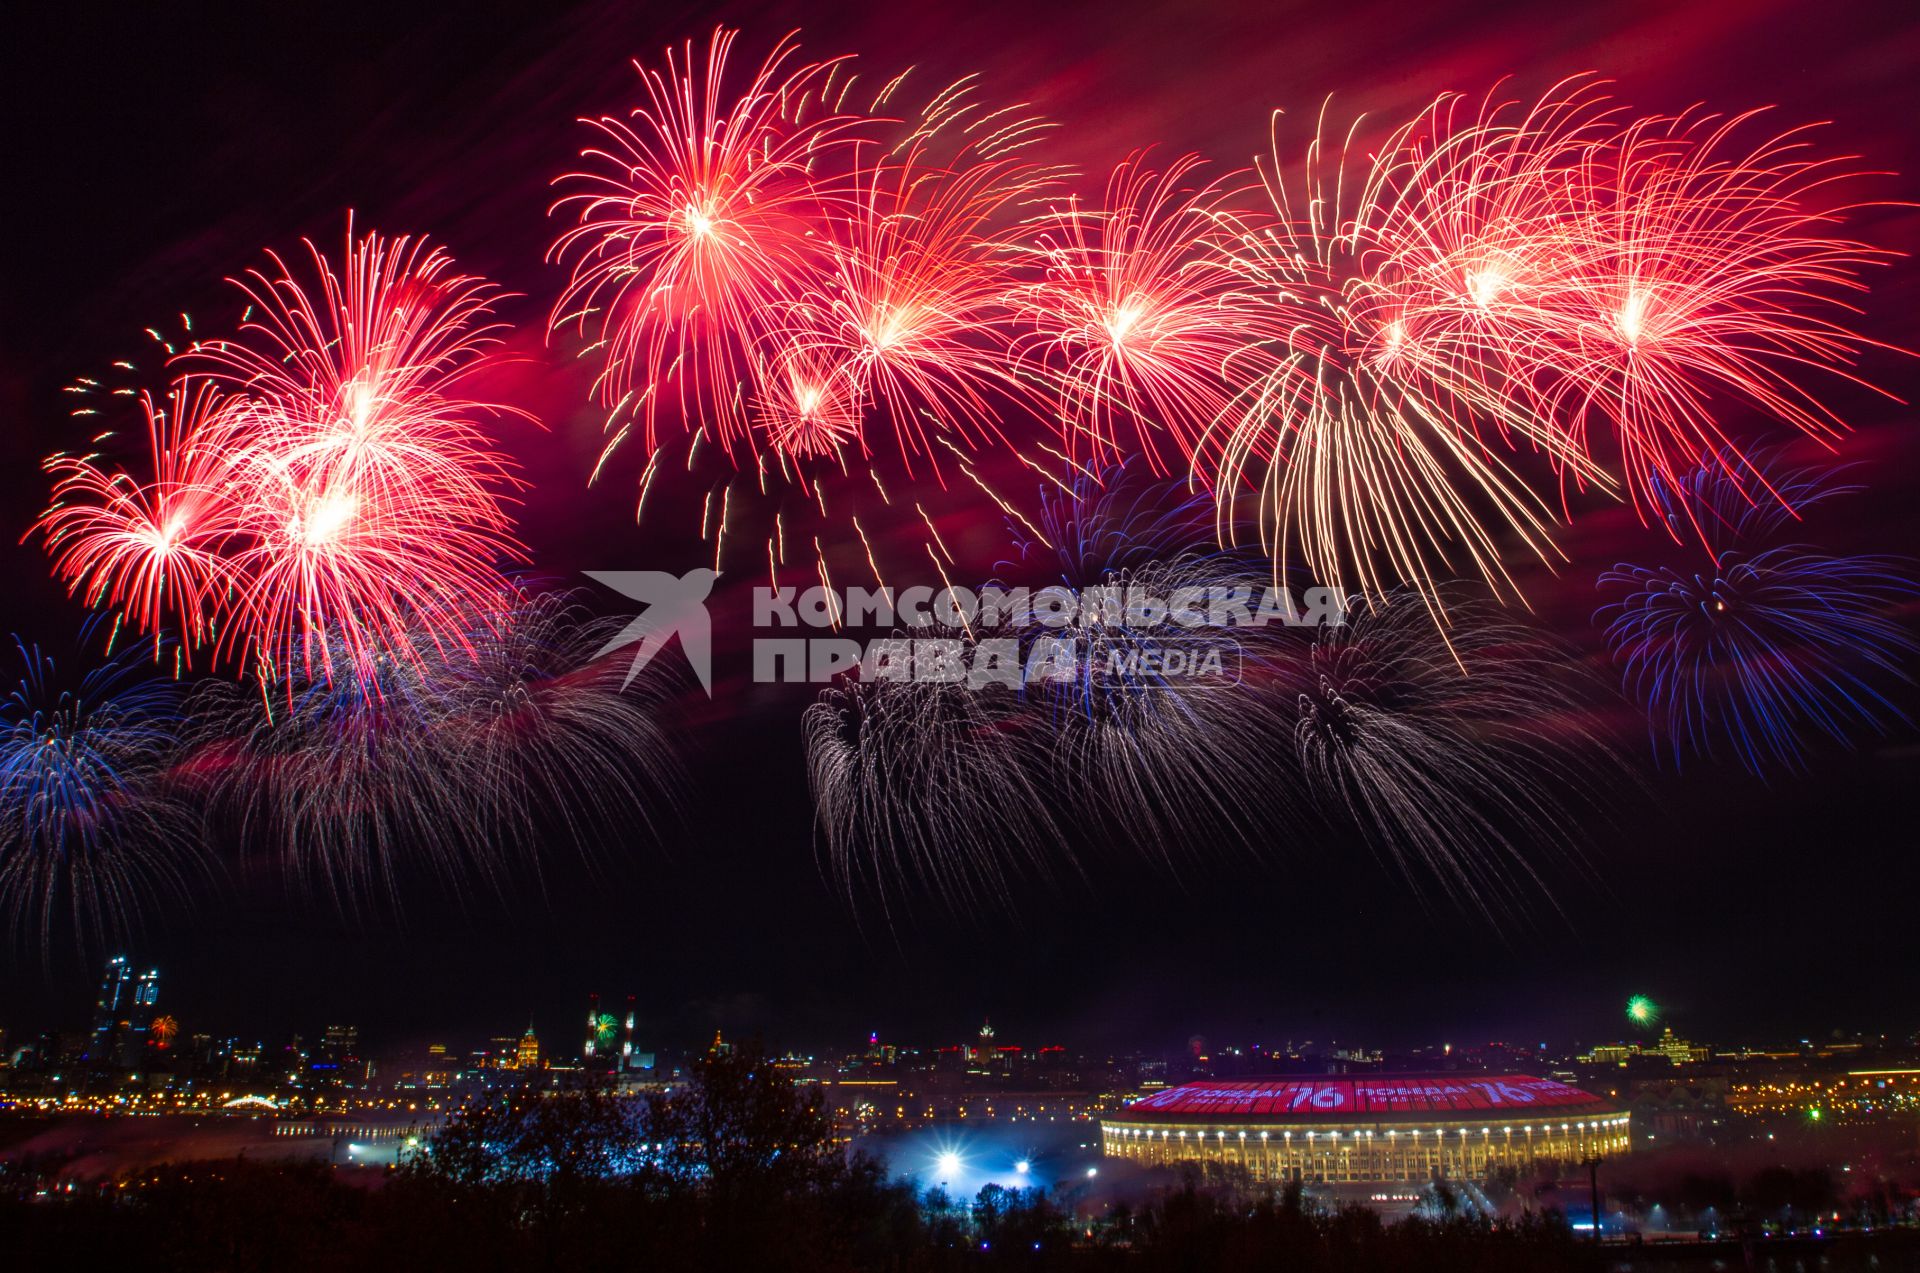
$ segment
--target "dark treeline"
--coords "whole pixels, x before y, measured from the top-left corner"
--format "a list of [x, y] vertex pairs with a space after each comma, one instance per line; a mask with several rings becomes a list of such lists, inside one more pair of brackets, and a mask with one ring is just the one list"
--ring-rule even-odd
[[36, 1198], [47, 1165], [12, 1164], [0, 1185], [0, 1264], [20, 1269], [117, 1267], [214, 1273], [370, 1267], [469, 1271], [641, 1267], [651, 1270], [938, 1270], [972, 1268], [1178, 1270], [1419, 1271], [1596, 1270], [1607, 1265], [1551, 1211], [1511, 1226], [1458, 1215], [1385, 1224], [1367, 1208], [1321, 1211], [1299, 1196], [1184, 1180], [1141, 1203], [1082, 1218], [1044, 1190], [989, 1187], [972, 1199], [950, 1199], [892, 1178], [880, 1162], [834, 1145], [831, 1124], [812, 1098], [755, 1055], [702, 1061], [684, 1093], [639, 1102], [591, 1091], [503, 1098], [463, 1110], [422, 1152], [367, 1189], [321, 1163], [201, 1162], [146, 1171], [114, 1187]]

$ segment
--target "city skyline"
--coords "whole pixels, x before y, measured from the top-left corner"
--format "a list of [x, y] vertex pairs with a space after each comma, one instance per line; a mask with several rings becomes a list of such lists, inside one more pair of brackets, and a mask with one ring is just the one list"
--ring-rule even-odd
[[[681, 1035], [641, 1013], [638, 995], [608, 997], [618, 1013], [603, 1012], [600, 992], [585, 991], [571, 1030], [557, 1020], [562, 1010], [549, 1003], [527, 1010], [524, 1035], [506, 1029], [507, 1016], [486, 1025], [452, 1026], [387, 1037], [369, 1035], [343, 1017], [313, 1018], [275, 1037], [250, 1025], [204, 1029], [157, 1006], [161, 969], [138, 971], [126, 955], [108, 958], [86, 1029], [73, 1028], [72, 1021], [34, 1030], [0, 1021], [0, 1040], [9, 1042], [8, 1053], [44, 1051], [49, 1043], [63, 1041], [69, 1061], [128, 1070], [140, 1068], [139, 1058], [150, 1056], [149, 1027], [163, 1014], [177, 1037], [264, 1049], [312, 1043], [320, 1051], [351, 1052], [368, 1060], [416, 1059], [431, 1052], [453, 1060], [509, 1054], [520, 1038], [539, 1039], [543, 1063], [623, 1071], [630, 1062], [651, 1070], [653, 1056], [694, 1055], [711, 1044], [706, 1035]], [[1226, 1067], [1225, 1072], [1255, 1074], [1263, 1062], [1275, 1064], [1275, 1073], [1417, 1068], [1458, 1064], [1473, 1067], [1537, 1060], [1611, 1064], [1658, 1057], [1677, 1065], [1773, 1054], [1840, 1055], [1865, 1048], [1920, 1046], [1920, 1031], [1880, 1032], [1835, 1028], [1782, 1034], [1750, 1029], [1696, 1044], [1674, 1029], [1698, 1030], [1646, 995], [1635, 993], [1611, 1016], [1590, 1020], [1578, 1032], [1549, 1039], [1479, 1037], [1459, 1029], [1420, 1042], [1388, 1044], [1362, 1034], [1343, 1038], [1291, 1031], [1263, 1038], [1193, 1032], [1182, 1039], [1137, 1039], [1103, 1049], [1075, 1046], [1076, 1055], [1191, 1057]], [[955, 1023], [918, 1035], [897, 1035], [877, 1028], [842, 1040], [786, 1038], [736, 1030], [733, 1037], [780, 1057], [813, 1059], [857, 1055], [851, 1050], [864, 1036], [869, 1057], [877, 1050], [917, 1057], [952, 1051], [998, 1051], [1017, 1057], [1064, 1050], [1065, 1044], [1044, 1025], [1005, 1035], [986, 1016], [976, 1031]], [[38, 1069], [59, 1058], [30, 1057]], [[712, 1041], [728, 1034], [723, 1024], [714, 1028]]]

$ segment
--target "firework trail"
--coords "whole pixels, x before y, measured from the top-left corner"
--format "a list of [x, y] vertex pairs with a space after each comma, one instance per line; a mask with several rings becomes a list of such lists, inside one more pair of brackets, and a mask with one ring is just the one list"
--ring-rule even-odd
[[658, 668], [629, 683], [630, 663], [618, 655], [600, 654], [625, 623], [589, 612], [578, 592], [566, 589], [535, 591], [517, 584], [500, 602], [501, 620], [478, 628], [474, 659], [448, 659], [449, 690], [460, 708], [454, 716], [458, 748], [496, 804], [492, 817], [502, 838], [526, 840], [541, 829], [562, 831], [586, 855], [603, 842], [656, 840], [675, 807], [683, 770], [663, 719], [672, 685]]
[[[1129, 596], [1168, 598], [1197, 587], [1212, 596], [1254, 596], [1271, 580], [1266, 565], [1216, 553], [1187, 555], [1108, 573], [1080, 594], [1099, 598], [1098, 608], [1061, 627], [1031, 633], [1032, 639], [1070, 642], [1076, 674], [1027, 684], [1027, 705], [1051, 735], [1047, 755], [1051, 788], [1068, 794], [1077, 825], [1100, 828], [1110, 840], [1171, 863], [1178, 852], [1193, 854], [1227, 843], [1252, 843], [1257, 833], [1285, 824], [1295, 785], [1286, 764], [1289, 720], [1284, 697], [1271, 692], [1270, 683], [1290, 643], [1277, 628], [1251, 627], [1187, 629], [1137, 621], [1127, 613]], [[1166, 671], [1171, 664], [1190, 666], [1214, 657], [1223, 670], [1217, 677]]]
[[[1048, 783], [1068, 796], [1075, 825], [1098, 827], [1107, 838], [1172, 864], [1177, 852], [1196, 853], [1229, 842], [1249, 843], [1284, 822], [1292, 803], [1289, 703], [1270, 686], [1299, 641], [1278, 623], [1226, 626], [1228, 615], [1210, 611], [1229, 597], [1243, 598], [1250, 608], [1272, 581], [1270, 565], [1245, 553], [1212, 548], [1208, 497], [1184, 492], [1137, 463], [1078, 480], [1065, 494], [1043, 493], [1039, 523], [1045, 538], [1014, 535], [1023, 567], [1038, 567], [1045, 585], [1066, 587], [1083, 602], [1068, 623], [1029, 626], [1024, 642], [1065, 641], [1072, 648], [1074, 675], [1027, 683], [1025, 703], [1049, 737]], [[1182, 596], [1205, 597], [1206, 623], [1179, 626], [1135, 599], [1168, 604]], [[1170, 661], [1188, 666], [1216, 655], [1224, 674], [1214, 678], [1166, 672]]]
[[209, 802], [248, 845], [266, 843], [296, 887], [325, 892], [343, 910], [399, 893], [410, 868], [421, 865], [454, 893], [476, 878], [497, 892], [506, 888], [516, 867], [538, 866], [532, 850], [558, 836], [587, 851], [610, 839], [650, 838], [671, 803], [680, 768], [659, 720], [657, 686], [623, 689], [625, 665], [594, 658], [616, 625], [589, 617], [570, 594], [515, 590], [496, 596], [496, 613], [437, 660], [391, 658], [356, 665], [356, 676], [243, 689], [226, 683], [203, 684], [195, 700], [195, 772], [204, 777]]
[[[1818, 733], [1844, 745], [1858, 726], [1880, 732], [1905, 717], [1880, 687], [1912, 680], [1907, 668], [1920, 644], [1891, 614], [1916, 594], [1907, 560], [1885, 556], [1831, 554], [1805, 544], [1776, 542], [1808, 508], [1852, 490], [1815, 471], [1784, 468], [1765, 455], [1742, 460], [1710, 455], [1676, 487], [1655, 486], [1655, 499], [1670, 527], [1706, 536], [1709, 547], [1704, 567], [1619, 565], [1599, 576], [1601, 589], [1619, 595], [1599, 612], [1609, 617], [1605, 635], [1629, 694], [1646, 710], [1655, 747], [1680, 767], [1688, 755], [1711, 756], [1727, 748], [1749, 772], [1801, 768], [1808, 734]], [[1730, 475], [1736, 463], [1751, 470], [1742, 481]]]
[[251, 301], [238, 338], [198, 343], [179, 356], [191, 366], [161, 403], [140, 399], [151, 469], [145, 480], [95, 454], [53, 456], [45, 464], [55, 478], [54, 500], [37, 524], [70, 590], [155, 637], [177, 623], [185, 659], [202, 646], [264, 676], [335, 676], [337, 658], [368, 664], [463, 640], [474, 616], [470, 600], [500, 589], [499, 561], [517, 554], [504, 501], [514, 484], [510, 463], [479, 422], [500, 409], [463, 396], [463, 383], [498, 337], [485, 322], [492, 290], [478, 279], [452, 274], [445, 252], [406, 239], [354, 238], [350, 224], [341, 273], [312, 245], [309, 283], [276, 256], [273, 275], [256, 272], [238, 284]]
[[20, 681], [0, 705], [0, 903], [8, 912], [16, 939], [31, 928], [46, 953], [59, 912], [66, 911], [81, 944], [125, 935], [146, 908], [185, 896], [187, 880], [203, 866], [194, 819], [165, 780], [179, 741], [180, 721], [176, 686], [163, 679], [143, 676], [135, 658], [126, 653], [88, 671], [73, 688], [61, 688], [52, 659], [15, 637], [21, 670]]
[[[1175, 691], [1166, 680], [1110, 674], [1109, 669], [1136, 666], [1142, 654], [1205, 644], [1237, 656], [1243, 643], [1264, 637], [1264, 629], [1227, 632], [1217, 625], [1178, 626], [1158, 609], [1180, 593], [1203, 597], [1230, 592], [1251, 599], [1269, 579], [1267, 566], [1237, 552], [1211, 548], [1204, 496], [1187, 495], [1169, 482], [1156, 480], [1142, 468], [1119, 467], [1079, 480], [1062, 492], [1041, 490], [1036, 535], [1009, 524], [1018, 560], [1001, 565], [1034, 574], [1038, 585], [1069, 603], [1060, 617], [1036, 615], [1019, 634], [1024, 644], [1050, 639], [1066, 641], [1074, 651], [1074, 678], [1051, 678], [1027, 692], [1054, 707], [1071, 700], [1089, 717], [1118, 699], [1134, 700], [1151, 690]], [[1146, 606], [1129, 606], [1129, 598], [1149, 601]], [[998, 578], [990, 586], [1008, 586]]]
[[[1238, 554], [1191, 551], [1210, 531], [1209, 502], [1143, 476], [1145, 466], [1082, 480], [1070, 493], [1041, 499], [1038, 537], [1015, 533], [1019, 559], [1001, 564], [1021, 581], [994, 580], [987, 588], [1015, 589], [1034, 581], [1072, 603], [1066, 617], [999, 628], [930, 628], [905, 635], [951, 641], [976, 667], [994, 642], [1013, 641], [1013, 660], [1030, 673], [1023, 688], [885, 679], [851, 682], [826, 690], [806, 714], [805, 733], [818, 820], [833, 872], [853, 894], [862, 885], [886, 901], [906, 883], [922, 884], [953, 904], [1011, 903], [1015, 879], [1076, 874], [1080, 865], [1065, 851], [1067, 827], [1094, 831], [1102, 842], [1173, 864], [1176, 858], [1282, 822], [1290, 785], [1275, 764], [1289, 758], [1287, 700], [1241, 683], [1241, 677], [1271, 678], [1267, 662], [1295, 643], [1260, 628], [1178, 628], [1127, 608], [1130, 598], [1169, 598], [1186, 588], [1250, 597], [1271, 578], [1267, 563]], [[1174, 650], [1195, 656], [1204, 645], [1221, 651], [1230, 676], [1207, 684], [1158, 671], [1153, 659]]]
[[1172, 482], [1157, 478], [1146, 465], [1129, 461], [1078, 477], [1061, 487], [1040, 489], [1035, 520], [1031, 527], [1009, 521], [1006, 528], [1015, 555], [998, 565], [1001, 572], [1019, 572], [1021, 581], [1076, 589], [1101, 584], [1111, 575], [1213, 548], [1210, 498], [1188, 493]]
[[1540, 853], [1571, 856], [1574, 836], [1566, 803], [1593, 799], [1595, 770], [1614, 767], [1614, 755], [1581, 719], [1592, 700], [1567, 651], [1475, 602], [1455, 603], [1460, 620], [1449, 642], [1407, 594], [1382, 605], [1354, 604], [1346, 624], [1323, 627], [1286, 675], [1298, 698], [1292, 730], [1295, 755], [1309, 792], [1323, 807], [1340, 813], [1415, 883], [1424, 879], [1487, 914], [1545, 890], [1536, 866]]
[[264, 847], [303, 891], [325, 891], [343, 910], [370, 896], [397, 894], [395, 864], [418, 859], [446, 880], [460, 881], [473, 871], [497, 878], [500, 857], [492, 842], [468, 834], [479, 829], [468, 799], [473, 779], [437, 728], [451, 711], [419, 660], [380, 657], [356, 661], [343, 658], [343, 672], [333, 680], [289, 679], [257, 685], [207, 681], [198, 688], [191, 705], [196, 729], [191, 772], [205, 781], [201, 796], [214, 818], [233, 824], [237, 841], [256, 854]]

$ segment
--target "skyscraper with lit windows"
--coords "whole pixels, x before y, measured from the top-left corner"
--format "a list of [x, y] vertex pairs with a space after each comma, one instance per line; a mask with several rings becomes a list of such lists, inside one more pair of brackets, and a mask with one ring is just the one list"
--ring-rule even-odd
[[160, 974], [155, 968], [137, 974], [126, 956], [118, 955], [107, 960], [95, 1005], [86, 1056], [87, 1061], [130, 1067], [137, 1065], [143, 1056], [151, 1025], [156, 1016]]
[[133, 974], [130, 963], [123, 954], [107, 960], [92, 1019], [92, 1025], [86, 1059], [90, 1061], [103, 1062], [117, 1059], [117, 1030], [123, 1011], [131, 1003]]

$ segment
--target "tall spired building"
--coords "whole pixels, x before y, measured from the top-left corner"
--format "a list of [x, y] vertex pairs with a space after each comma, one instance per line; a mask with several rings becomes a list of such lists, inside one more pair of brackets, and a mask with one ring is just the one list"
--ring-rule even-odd
[[627, 996], [624, 1020], [602, 1010], [599, 995], [590, 993], [582, 1055], [586, 1068], [622, 1073], [634, 1065], [634, 1031], [636, 1022], [635, 999], [632, 995]]
[[613, 1035], [612, 1018], [601, 1013], [599, 994], [590, 992], [586, 1020], [585, 1037], [582, 1050], [582, 1057], [590, 1066], [595, 1059], [602, 1056]]

